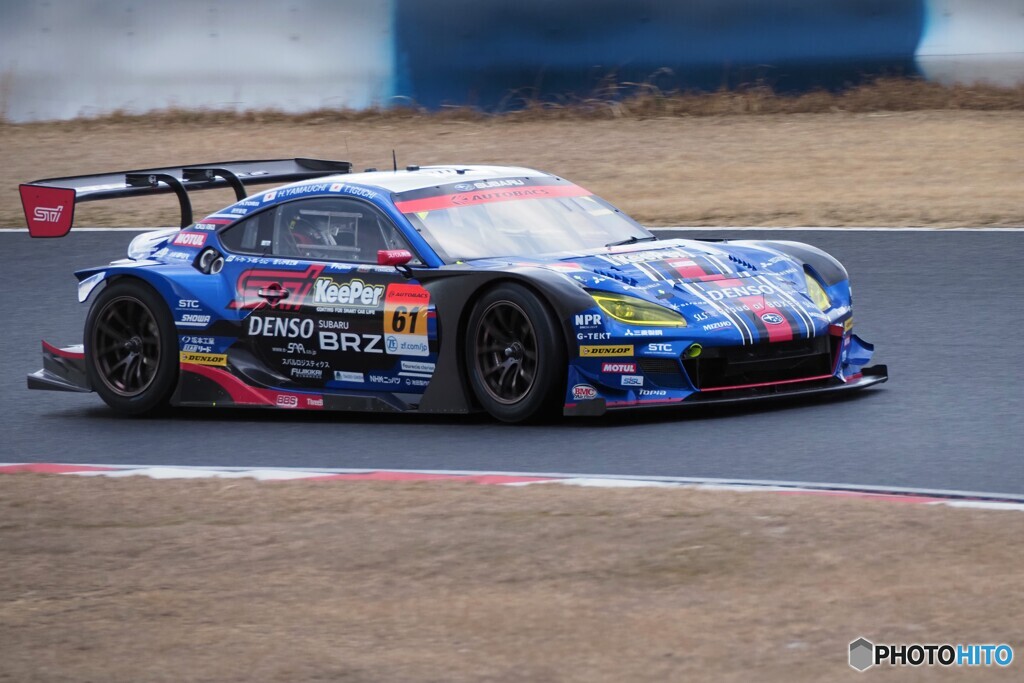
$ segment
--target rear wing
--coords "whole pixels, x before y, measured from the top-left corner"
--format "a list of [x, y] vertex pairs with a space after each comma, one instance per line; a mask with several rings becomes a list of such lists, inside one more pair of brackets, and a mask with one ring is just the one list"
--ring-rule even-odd
[[193, 223], [188, 191], [227, 188], [233, 188], [238, 201], [246, 198], [246, 185], [291, 182], [351, 172], [352, 164], [348, 162], [301, 158], [289, 159], [218, 162], [185, 166], [167, 167], [39, 180], [19, 185], [22, 204], [31, 237], [64, 237], [72, 227], [75, 205], [81, 202], [170, 193], [176, 193], [181, 209], [181, 228]]

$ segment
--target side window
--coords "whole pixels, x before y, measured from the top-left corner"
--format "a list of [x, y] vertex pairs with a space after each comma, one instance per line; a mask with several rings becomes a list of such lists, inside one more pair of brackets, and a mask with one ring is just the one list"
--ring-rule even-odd
[[269, 252], [273, 230], [275, 211], [269, 210], [246, 218], [236, 223], [220, 233], [218, 237], [226, 249], [232, 252], [241, 254], [264, 255]]
[[[281, 257], [377, 264], [377, 250], [394, 249], [409, 249], [407, 243], [390, 220], [374, 207], [357, 199], [331, 198], [297, 200], [277, 206], [273, 229], [272, 254]], [[411, 263], [420, 263], [415, 257]]]

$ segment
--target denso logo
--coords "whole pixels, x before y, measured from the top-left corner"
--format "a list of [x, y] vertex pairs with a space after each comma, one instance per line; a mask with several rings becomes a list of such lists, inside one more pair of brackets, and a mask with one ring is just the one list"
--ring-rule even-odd
[[777, 292], [772, 286], [765, 284], [731, 287], [719, 289], [707, 289], [705, 292], [709, 298], [716, 301], [747, 296], [759, 296], [765, 294], [773, 294]]
[[591, 400], [597, 398], [597, 390], [592, 386], [584, 384], [578, 384], [572, 387], [572, 395], [574, 400]]
[[613, 373], [620, 374], [629, 373], [631, 374], [636, 372], [636, 363], [616, 363], [607, 362], [602, 363], [601, 370], [602, 373]]
[[204, 246], [206, 240], [207, 234], [200, 232], [182, 232], [177, 235], [173, 241], [174, 246], [199, 247]]
[[308, 339], [313, 336], [315, 324], [312, 319], [306, 319], [271, 317], [258, 317], [252, 314], [249, 318], [248, 335], [253, 336], [287, 338], [292, 339], [297, 338]]
[[386, 288], [382, 285], [368, 285], [359, 279], [354, 279], [349, 282], [340, 284], [327, 277], [317, 279], [314, 286], [313, 299], [314, 303], [344, 306], [350, 306], [377, 307]]
[[601, 314], [575, 314], [575, 325], [579, 327], [584, 327], [601, 326], [603, 322]]
[[33, 212], [33, 217], [35, 221], [46, 223], [55, 223], [59, 221], [64, 208], [63, 204], [55, 207], [36, 207]]

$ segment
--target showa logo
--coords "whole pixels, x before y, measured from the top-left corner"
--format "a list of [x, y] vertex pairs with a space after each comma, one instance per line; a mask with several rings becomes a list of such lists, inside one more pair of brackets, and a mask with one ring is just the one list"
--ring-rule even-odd
[[1014, 654], [1012, 647], [1006, 644], [953, 644], [949, 643], [933, 644], [875, 644], [862, 637], [849, 643], [849, 665], [861, 673], [874, 666], [909, 666], [914, 667], [925, 666], [958, 667], [969, 666], [991, 666], [1006, 667], [1012, 663]]

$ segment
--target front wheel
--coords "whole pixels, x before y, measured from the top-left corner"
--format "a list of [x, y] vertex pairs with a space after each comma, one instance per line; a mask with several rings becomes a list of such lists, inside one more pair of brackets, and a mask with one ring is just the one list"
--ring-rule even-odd
[[175, 387], [178, 371], [177, 342], [173, 320], [165, 302], [148, 284], [134, 281], [122, 281], [111, 285], [102, 291], [91, 308], [86, 322], [84, 339], [86, 370], [91, 386], [110, 407], [124, 414], [144, 414], [166, 406]]
[[546, 306], [533, 292], [518, 284], [510, 283], [498, 286], [484, 294], [477, 302], [469, 319], [466, 342], [466, 365], [471, 386], [478, 401], [493, 417], [506, 422], [522, 422], [553, 414], [562, 401], [565, 382], [566, 363], [565, 346], [554, 317]]

